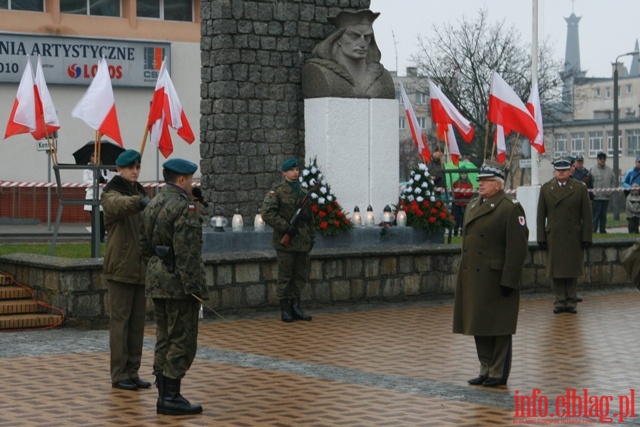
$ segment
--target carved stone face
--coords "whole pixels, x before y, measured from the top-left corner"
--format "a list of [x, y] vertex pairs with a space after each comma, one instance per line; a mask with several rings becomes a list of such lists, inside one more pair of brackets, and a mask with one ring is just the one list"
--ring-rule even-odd
[[369, 25], [362, 24], [356, 25], [348, 26], [338, 42], [342, 55], [349, 58], [357, 60], [364, 60], [367, 55], [373, 34], [373, 28]]

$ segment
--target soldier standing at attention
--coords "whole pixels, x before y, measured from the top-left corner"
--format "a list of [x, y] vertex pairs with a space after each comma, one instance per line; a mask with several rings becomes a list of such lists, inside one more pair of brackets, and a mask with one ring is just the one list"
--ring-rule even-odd
[[463, 228], [462, 256], [458, 270], [454, 301], [453, 332], [474, 336], [480, 367], [479, 376], [467, 381], [472, 385], [482, 385], [486, 387], [494, 387], [507, 384], [511, 366], [512, 352], [512, 336], [516, 331], [520, 298], [519, 287], [525, 260], [528, 250], [528, 232], [524, 210], [517, 200], [510, 199], [503, 190], [505, 176], [503, 166], [495, 162], [486, 161], [479, 173], [479, 197], [470, 202], [465, 213]]
[[197, 348], [198, 320], [200, 302], [197, 298], [208, 299], [201, 251], [202, 243], [202, 221], [195, 203], [191, 198], [193, 177], [198, 165], [182, 159], [174, 158], [163, 163], [163, 176], [166, 184], [144, 212], [140, 241], [142, 256], [147, 262], [146, 286], [154, 305], [154, 313], [157, 326], [153, 368], [159, 395], [157, 403], [157, 413], [171, 415], [197, 414], [202, 412], [202, 406], [192, 404], [180, 394], [181, 381], [194, 360]]
[[140, 229], [140, 212], [149, 204], [149, 199], [143, 187], [138, 181], [141, 165], [141, 154], [132, 149], [124, 151], [116, 160], [117, 174], [105, 187], [101, 199], [104, 215], [104, 224], [109, 234], [103, 265], [104, 274], [108, 287], [108, 300], [110, 320], [109, 333], [111, 377], [113, 387], [128, 390], [151, 387], [151, 383], [140, 379], [138, 373], [141, 361], [146, 313], [145, 280], [146, 265], [142, 261], [137, 237]]
[[577, 314], [577, 278], [583, 275], [584, 249], [590, 247], [592, 240], [592, 212], [587, 187], [581, 182], [569, 179], [569, 174], [571, 165], [569, 160], [562, 158], [554, 161], [555, 177], [541, 187], [537, 213], [537, 239], [540, 250], [547, 250], [546, 263], [546, 272], [548, 277], [552, 279], [552, 286], [555, 298], [553, 313], [558, 314], [564, 312]]
[[[309, 205], [305, 208], [305, 212], [296, 226], [290, 225], [290, 221], [294, 215], [298, 206], [307, 193], [300, 185], [298, 161], [294, 158], [288, 158], [281, 164], [281, 169], [284, 180], [273, 190], [266, 195], [261, 214], [266, 223], [273, 228], [273, 238], [272, 243], [277, 253], [278, 279], [276, 294], [280, 304], [282, 322], [292, 322], [296, 320], [303, 320], [310, 321], [312, 317], [303, 312], [300, 306], [300, 299], [301, 293], [308, 280], [310, 264], [310, 258], [309, 254], [315, 239], [315, 231]], [[281, 241], [287, 234], [290, 238], [289, 244], [285, 245]]]

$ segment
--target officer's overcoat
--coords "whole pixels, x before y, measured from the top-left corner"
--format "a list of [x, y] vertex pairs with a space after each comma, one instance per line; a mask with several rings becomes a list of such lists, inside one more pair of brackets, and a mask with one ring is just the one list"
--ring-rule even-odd
[[559, 185], [558, 180], [554, 178], [543, 185], [540, 192], [537, 214], [537, 242], [547, 242], [548, 249], [546, 255], [546, 273], [549, 278], [576, 278], [583, 275], [584, 256], [582, 242], [592, 242], [592, 211], [587, 189], [584, 184], [575, 180], [569, 179], [562, 190]]
[[[524, 262], [528, 251], [528, 231], [523, 207], [515, 200], [511, 200], [502, 190], [480, 205], [480, 198], [470, 201], [465, 213], [463, 231], [462, 255], [457, 276], [454, 304], [453, 332], [466, 335], [485, 336], [512, 335], [516, 332], [520, 296], [519, 289]], [[500, 285], [515, 289], [508, 297], [502, 295]]]

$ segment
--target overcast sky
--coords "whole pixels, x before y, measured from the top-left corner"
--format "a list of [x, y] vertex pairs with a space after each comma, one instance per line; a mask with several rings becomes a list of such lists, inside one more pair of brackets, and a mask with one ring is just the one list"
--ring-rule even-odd
[[[374, 23], [375, 36], [382, 53], [382, 64], [389, 70], [396, 70], [396, 57], [392, 31], [395, 35], [397, 50], [398, 75], [405, 75], [406, 66], [411, 66], [410, 57], [417, 49], [417, 34], [428, 38], [432, 36], [434, 25], [440, 27], [443, 23], [450, 22], [454, 24], [466, 14], [468, 20], [474, 20], [480, 8], [487, 8], [490, 22], [506, 21], [507, 26], [514, 26], [520, 31], [522, 43], [530, 44], [532, 31], [532, 0], [371, 0], [370, 10], [382, 13]], [[538, 0], [539, 18], [539, 40], [550, 39], [554, 45], [557, 59], [564, 60], [567, 30], [566, 18], [573, 12], [581, 18], [579, 25], [581, 67], [589, 77], [611, 77], [611, 65], [618, 55], [634, 50], [636, 39], [640, 38], [640, 0]], [[631, 57], [624, 57], [620, 59], [629, 69]]]

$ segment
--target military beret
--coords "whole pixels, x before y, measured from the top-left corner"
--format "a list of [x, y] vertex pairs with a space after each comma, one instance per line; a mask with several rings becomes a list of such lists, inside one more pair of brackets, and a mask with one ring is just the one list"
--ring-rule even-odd
[[191, 175], [195, 173], [197, 169], [197, 165], [196, 164], [186, 160], [178, 158], [174, 158], [167, 161], [162, 164], [163, 168], [180, 175]]
[[501, 164], [490, 160], [486, 160], [481, 167], [480, 171], [477, 178], [488, 178], [495, 177], [500, 178], [504, 180], [505, 176], [504, 166]]
[[578, 155], [575, 157], [575, 161], [584, 161], [584, 157], [582, 155]]
[[553, 165], [555, 170], [566, 170], [570, 169], [571, 165], [571, 163], [569, 159], [565, 158], [560, 158], [553, 161]]
[[121, 153], [118, 157], [115, 162], [116, 166], [121, 167], [126, 167], [141, 164], [141, 154], [137, 151], [132, 149], [128, 149]]
[[575, 162], [575, 157], [571, 156], [567, 156], [566, 158], [570, 163], [572, 166]]
[[287, 158], [287, 159], [283, 161], [281, 165], [281, 169], [283, 172], [291, 169], [297, 166], [298, 166], [298, 160], [295, 158]]

